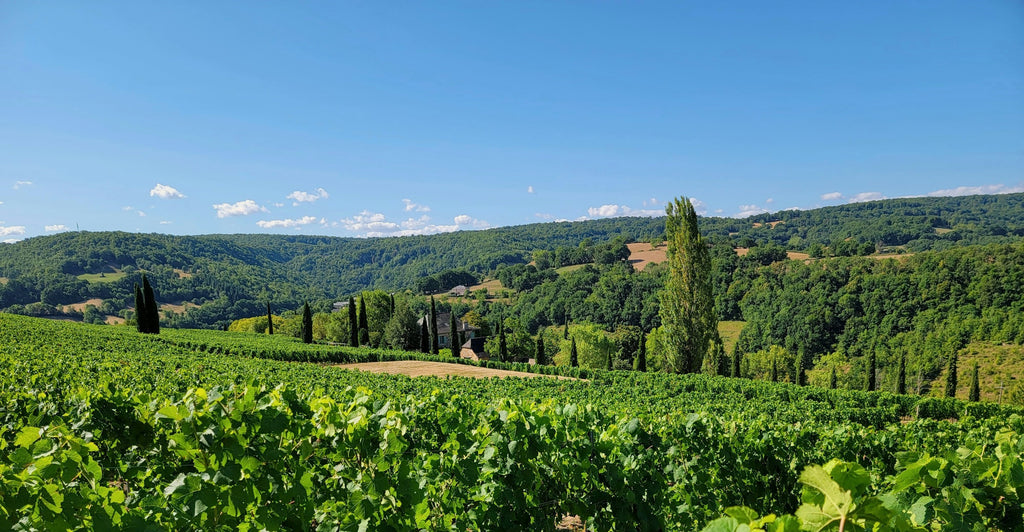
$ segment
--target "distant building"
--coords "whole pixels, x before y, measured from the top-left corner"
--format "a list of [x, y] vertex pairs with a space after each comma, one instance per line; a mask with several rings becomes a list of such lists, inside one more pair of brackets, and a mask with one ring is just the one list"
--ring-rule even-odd
[[348, 305], [348, 301], [337, 302], [333, 303], [331, 312], [340, 312], [347, 309]]
[[[451, 317], [450, 313], [438, 313], [437, 318], [438, 344], [440, 348], [451, 348], [451, 324], [450, 326]], [[463, 321], [456, 319], [456, 327], [461, 336], [465, 340], [474, 339], [479, 329]], [[418, 319], [417, 324], [421, 326], [426, 317]]]
[[485, 351], [485, 338], [482, 337], [478, 338], [473, 338], [467, 341], [461, 346], [460, 357], [461, 358], [480, 361], [485, 361], [490, 360], [490, 356]]
[[449, 296], [460, 297], [465, 297], [468, 292], [468, 288], [464, 285], [458, 285], [451, 289], [448, 293]]

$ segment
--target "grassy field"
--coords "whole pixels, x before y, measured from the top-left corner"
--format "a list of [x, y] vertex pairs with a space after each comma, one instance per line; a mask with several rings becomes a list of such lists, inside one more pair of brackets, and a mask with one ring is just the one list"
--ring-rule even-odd
[[126, 273], [118, 271], [113, 273], [83, 274], [76, 276], [80, 279], [93, 283], [115, 282], [120, 280], [126, 276]]
[[718, 324], [718, 330], [723, 342], [724, 349], [727, 354], [731, 354], [738, 340], [741, 331], [746, 322], [742, 321], [720, 321]]
[[[972, 368], [975, 361], [978, 365], [981, 396], [982, 401], [1006, 402], [1008, 393], [1024, 378], [1024, 346], [1008, 344], [996, 344], [989, 342], [972, 342], [959, 353], [958, 364], [957, 398], [968, 399]], [[938, 377], [932, 381], [930, 395], [941, 396], [944, 392], [947, 372], [945, 368]], [[908, 374], [908, 387], [916, 383], [915, 377]]]
[[578, 264], [576, 265], [565, 266], [554, 270], [560, 275], [564, 275], [571, 272], [582, 268], [588, 264]]

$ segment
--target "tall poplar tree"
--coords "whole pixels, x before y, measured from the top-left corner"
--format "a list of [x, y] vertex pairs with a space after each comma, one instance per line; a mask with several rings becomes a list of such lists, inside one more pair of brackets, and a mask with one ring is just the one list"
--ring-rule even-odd
[[640, 339], [640, 343], [635, 365], [635, 370], [641, 372], [646, 372], [647, 370], [646, 336], [646, 335], [642, 333]]
[[301, 326], [301, 338], [304, 343], [312, 343], [313, 339], [313, 327], [311, 311], [307, 301], [303, 306]]
[[829, 389], [837, 389], [838, 383], [836, 367], [833, 365], [831, 368], [829, 380]]
[[354, 297], [350, 296], [348, 304], [349, 328], [350, 336], [349, 345], [355, 347], [359, 345], [359, 332], [357, 312]]
[[361, 294], [359, 305], [359, 331], [366, 330], [367, 339], [362, 338], [363, 334], [361, 331], [359, 340], [361, 344], [368, 343], [368, 335], [369, 331], [368, 324], [368, 318], [366, 309], [365, 294]]
[[876, 381], [877, 363], [875, 351], [872, 347], [868, 354], [867, 364], [866, 387], [867, 391], [876, 391]]
[[144, 333], [148, 332], [146, 326], [146, 317], [145, 300], [140, 285], [136, 282], [134, 286], [135, 296], [135, 312], [137, 331], [141, 333]]
[[577, 347], [574, 336], [571, 340], [570, 361], [570, 365], [573, 367], [578, 367], [579, 365]]
[[266, 305], [267, 309], [268, 328], [267, 330], [269, 335], [274, 335], [273, 329], [273, 325], [271, 309], [271, 305], [270, 305], [269, 300]]
[[896, 390], [895, 390], [897, 394], [906, 394], [906, 353], [901, 353], [898, 369], [897, 377]]
[[956, 397], [956, 390], [958, 382], [958, 370], [957, 366], [958, 362], [958, 357], [956, 352], [953, 352], [949, 360], [947, 371], [947, 377], [945, 389], [945, 397]]
[[431, 336], [430, 353], [436, 356], [439, 352], [439, 344], [436, 305], [433, 295], [431, 295], [430, 316], [430, 330]]
[[535, 361], [537, 365], [547, 365], [548, 363], [546, 359], [545, 349], [543, 335], [544, 329], [539, 330], [536, 342]]
[[144, 274], [142, 278], [143, 284], [142, 288], [146, 318], [146, 333], [157, 334], [160, 332], [159, 316], [159, 310], [155, 298], [153, 289], [148, 280], [147, 276]]
[[683, 197], [670, 202], [666, 209], [666, 229], [669, 276], [660, 295], [661, 306], [659, 312], [664, 329], [667, 346], [667, 360], [670, 371], [680, 373], [690, 373], [699, 371], [712, 343], [718, 339], [717, 320], [712, 291], [710, 251], [706, 242], [699, 232], [696, 213], [692, 204], [687, 198]]

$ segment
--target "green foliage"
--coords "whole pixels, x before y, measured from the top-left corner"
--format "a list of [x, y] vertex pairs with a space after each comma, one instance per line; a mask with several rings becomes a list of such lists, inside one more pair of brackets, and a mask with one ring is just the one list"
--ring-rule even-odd
[[682, 196], [667, 206], [666, 229], [669, 276], [661, 296], [660, 315], [668, 347], [666, 354], [669, 368], [676, 373], [687, 373], [699, 371], [711, 345], [718, 339], [717, 319], [711, 285], [711, 262], [706, 243], [699, 230], [696, 213], [690, 201]]
[[950, 355], [946, 375], [945, 397], [956, 397], [956, 393], [958, 376], [958, 369], [957, 365], [958, 359], [958, 355], [956, 351], [953, 351]]
[[267, 323], [267, 334], [272, 335], [274, 334], [273, 325], [273, 316], [271, 310], [271, 306], [269, 302], [267, 304], [267, 313], [266, 317]]
[[968, 397], [968, 401], [976, 402], [980, 400], [980, 388], [979, 367], [977, 362], [973, 362], [972, 368], [969, 392]]
[[302, 310], [302, 313], [300, 335], [302, 342], [308, 344], [313, 342], [313, 323], [311, 311], [308, 303], [304, 303]]
[[358, 323], [357, 309], [354, 297], [350, 296], [348, 300], [348, 304], [347, 306], [350, 337], [348, 345], [355, 347], [359, 345], [359, 339], [358, 332], [359, 328]]
[[430, 299], [429, 328], [430, 326], [430, 353], [436, 355], [439, 351], [439, 341], [438, 332], [437, 313], [435, 301], [432, 295]]
[[144, 274], [142, 279], [143, 310], [140, 314], [140, 319], [144, 318], [145, 326], [144, 332], [152, 334], [159, 334], [160, 330], [160, 321], [159, 308], [154, 295], [154, 290], [149, 282], [148, 277]]

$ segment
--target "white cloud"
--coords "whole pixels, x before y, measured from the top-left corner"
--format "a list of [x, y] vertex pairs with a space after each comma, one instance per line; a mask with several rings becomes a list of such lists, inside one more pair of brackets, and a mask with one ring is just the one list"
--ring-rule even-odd
[[3, 243], [8, 244], [12, 244], [20, 241], [22, 239], [16, 238], [12, 238], [10, 239], [6, 239], [2, 240]]
[[595, 218], [600, 218], [620, 216], [645, 216], [652, 217], [664, 214], [662, 210], [648, 209], [633, 209], [625, 205], [609, 204], [596, 207], [590, 207], [587, 211], [589, 216], [582, 219]]
[[32, 181], [28, 181], [21, 180], [17, 181], [16, 181], [12, 188], [16, 190], [17, 190], [22, 187], [34, 185]]
[[850, 198], [848, 202], [851, 203], [865, 202], [886, 199], [886, 196], [885, 196], [879, 192], [863, 192], [857, 194]]
[[542, 213], [538, 212], [534, 214], [534, 216], [540, 219], [549, 220], [553, 219], [553, 215], [552, 215], [548, 213]]
[[769, 210], [760, 206], [751, 204], [752, 205], [739, 205], [739, 212], [732, 217], [736, 218], [744, 218], [755, 215], [769, 212]]
[[960, 196], [986, 194], [1004, 194], [1024, 192], [1024, 185], [1008, 186], [1001, 184], [996, 184], [992, 185], [970, 186], [962, 186], [950, 189], [936, 190], [925, 195], [931, 197], [950, 196]]
[[536, 193], [535, 192], [534, 188], [532, 185], [527, 187], [527, 193], [532, 194]]
[[157, 197], [163, 199], [178, 199], [185, 198], [186, 196], [173, 187], [158, 183], [154, 188], [150, 190], [149, 195], [152, 197]]
[[125, 206], [121, 208], [124, 211], [130, 211], [134, 210], [134, 207], [130, 206]]
[[146, 215], [147, 214], [143, 211], [139, 210], [137, 211], [136, 211], [139, 217], [145, 217]]
[[463, 227], [467, 226], [480, 229], [486, 228], [490, 226], [488, 222], [474, 218], [468, 215], [462, 214], [454, 217], [454, 221], [457, 226]]
[[834, 201], [841, 200], [843, 197], [842, 193], [838, 192], [832, 192], [826, 193], [820, 196], [821, 200], [826, 201]]
[[400, 228], [398, 224], [393, 222], [387, 221], [385, 215], [381, 213], [372, 213], [366, 209], [358, 214], [340, 221], [346, 230], [357, 232], [367, 231], [378, 232], [389, 232], [398, 230]]
[[21, 235], [25, 234], [26, 230], [25, 226], [0, 226], [0, 237], [3, 237], [15, 235]]
[[294, 191], [285, 197], [293, 200], [293, 206], [297, 206], [301, 203], [314, 202], [320, 199], [325, 199], [329, 197], [328, 192], [322, 188], [317, 188], [316, 193], [310, 193], [302, 191]]
[[707, 208], [706, 204], [702, 201], [696, 198], [689, 198], [690, 201], [694, 208], [695, 213], [699, 215], [703, 216], [707, 214]]
[[216, 210], [218, 218], [223, 218], [235, 216], [249, 215], [258, 212], [268, 212], [266, 208], [257, 204], [254, 200], [248, 199], [231, 204], [229, 203], [214, 204], [212, 207]]
[[158, 223], [161, 225], [170, 225], [174, 222], [171, 221], [163, 220]]
[[652, 197], [648, 199], [643, 201], [643, 206], [653, 206], [658, 204], [656, 197]]
[[313, 216], [305, 216], [299, 219], [264, 220], [257, 221], [257, 225], [264, 229], [275, 228], [292, 228], [315, 223], [317, 218]]
[[409, 199], [402, 199], [402, 201], [405, 205], [404, 210], [407, 212], [413, 212], [411, 211], [420, 212], [430, 212], [430, 207], [428, 206], [418, 204]]
[[772, 204], [774, 201], [774, 199], [772, 198], [768, 198], [765, 200], [766, 204]]
[[45, 225], [44, 227], [45, 231], [49, 232], [64, 231], [68, 230], [67, 226], [63, 224], [58, 224], [56, 225]]

